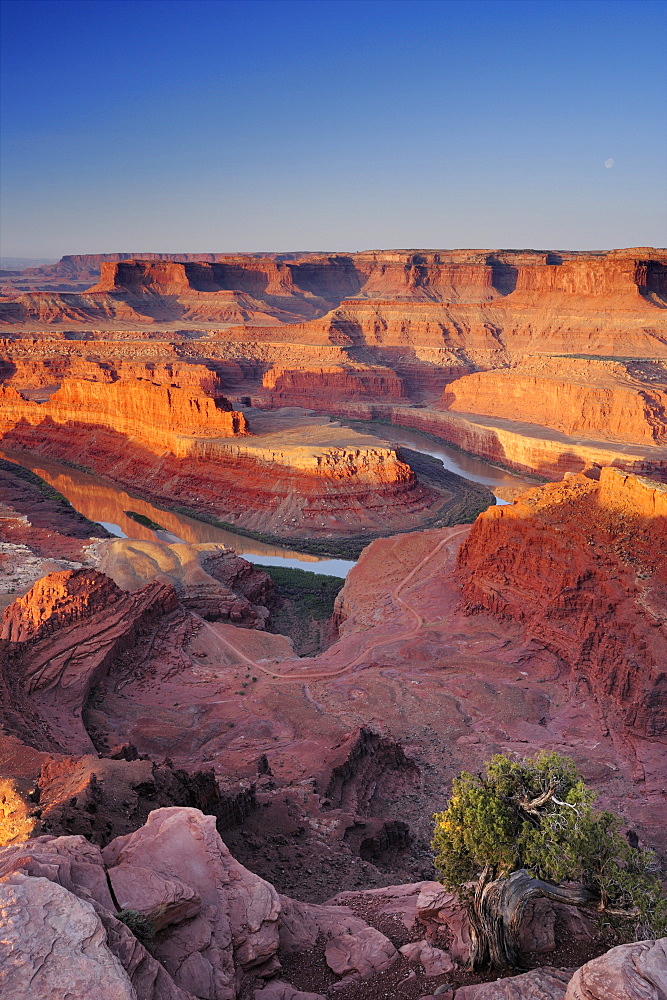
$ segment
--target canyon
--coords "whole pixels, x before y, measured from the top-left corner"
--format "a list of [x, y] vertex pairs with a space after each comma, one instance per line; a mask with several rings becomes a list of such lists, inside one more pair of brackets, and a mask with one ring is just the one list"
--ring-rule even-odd
[[262, 408], [304, 406], [336, 416], [378, 420], [417, 428], [498, 464], [555, 479], [593, 463], [664, 476], [667, 464], [664, 440], [667, 344], [667, 253], [649, 247], [596, 253], [517, 251], [388, 251], [352, 254], [238, 255], [162, 255], [71, 258], [51, 266], [54, 279], [67, 273], [88, 281], [99, 266], [99, 280], [80, 292], [58, 294], [44, 289], [51, 272], [48, 267], [22, 273], [30, 291], [3, 285], [0, 322], [5, 331], [3, 381], [21, 392], [61, 385], [67, 378], [86, 378], [86, 370], [113, 365], [116, 372], [146, 363], [162, 379], [167, 367], [203, 366], [221, 379], [217, 389], [238, 411], [244, 400]]
[[[521, 932], [524, 973], [486, 981], [466, 968], [470, 933], [464, 909], [433, 879], [431, 823], [461, 770], [476, 773], [494, 752], [525, 757], [546, 749], [571, 756], [603, 807], [617, 812], [629, 842], [652, 848], [665, 865], [667, 568], [667, 251], [638, 248], [590, 253], [522, 250], [395, 250], [342, 254], [115, 254], [66, 257], [57, 264], [0, 277], [0, 608], [0, 893], [7, 926], [31, 963], [51, 949], [57, 957], [38, 971], [40, 999], [68, 955], [85, 955], [57, 988], [145, 1000], [291, 1000], [452, 999], [642, 1000], [667, 994], [664, 942], [616, 943], [586, 912], [540, 900], [528, 912]], [[271, 568], [293, 549], [306, 554], [357, 559], [324, 619], [308, 611], [291, 633], [294, 594]], [[224, 530], [255, 538], [267, 565], [251, 563], [221, 541]], [[462, 450], [458, 475], [436, 457], [442, 443]], [[21, 997], [21, 970], [7, 959], [3, 987]], [[465, 477], [467, 455], [497, 467], [490, 476]], [[90, 500], [96, 484], [123, 497], [118, 508]], [[80, 487], [64, 499], [57, 474], [69, 468]]]

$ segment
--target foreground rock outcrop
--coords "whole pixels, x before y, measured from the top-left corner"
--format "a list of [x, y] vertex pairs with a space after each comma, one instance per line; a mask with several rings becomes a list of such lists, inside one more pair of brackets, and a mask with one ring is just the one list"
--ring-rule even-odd
[[[80, 837], [43, 837], [0, 849], [0, 909], [4, 921], [0, 950], [0, 989], [4, 995], [29, 1000], [95, 996], [103, 1000], [234, 1000], [253, 995], [261, 1000], [296, 1000], [356, 996], [379, 997], [391, 981], [396, 995], [425, 996], [454, 994], [448, 978], [466, 957], [461, 951], [461, 919], [448, 896], [436, 885], [396, 886], [379, 896], [369, 923], [338, 902], [324, 906], [301, 903], [278, 894], [273, 886], [236, 862], [216, 831], [214, 818], [194, 809], [171, 808], [154, 810], [140, 829], [112, 841], [103, 851]], [[575, 971], [548, 967], [492, 983], [462, 986], [455, 995], [463, 1000], [662, 1000], [667, 984], [666, 939], [617, 947]], [[405, 935], [438, 926], [439, 948], [423, 939], [397, 949], [391, 939], [372, 924], [381, 914], [399, 919]], [[322, 983], [319, 992], [301, 988], [304, 978]], [[356, 904], [373, 903], [372, 894], [356, 893]], [[354, 992], [363, 982], [369, 985], [363, 995]]]
[[399, 955], [386, 937], [342, 907], [316, 907], [293, 903], [233, 859], [216, 831], [214, 818], [192, 809], [172, 808], [152, 812], [145, 826], [127, 836], [114, 840], [102, 853], [80, 837], [38, 838], [26, 844], [0, 849], [0, 888], [6, 929], [0, 986], [9, 995], [39, 999], [54, 996], [54, 987], [63, 995], [148, 1000], [185, 1000], [194, 996], [210, 1000], [234, 1000], [245, 981], [260, 983], [280, 971], [280, 954], [307, 947], [313, 937], [327, 940], [327, 964], [332, 972], [346, 973], [349, 984], [389, 969]]
[[621, 1000], [639, 998], [658, 1000], [667, 995], [667, 937], [656, 941], [644, 941], [615, 947], [604, 955], [586, 964], [575, 972], [567, 987], [564, 1000]]
[[135, 1000], [136, 993], [119, 959], [108, 949], [105, 930], [93, 907], [57, 884], [45, 878], [32, 878], [16, 873], [0, 881], [0, 909], [3, 925], [3, 939], [0, 948], [0, 988], [5, 996], [21, 1000], [52, 997], [97, 997], [118, 1000]]

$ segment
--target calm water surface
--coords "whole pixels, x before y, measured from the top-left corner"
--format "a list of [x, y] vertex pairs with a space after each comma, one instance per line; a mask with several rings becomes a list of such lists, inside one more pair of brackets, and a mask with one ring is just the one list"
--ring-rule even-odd
[[[26, 467], [42, 478], [68, 499], [74, 508], [90, 520], [101, 524], [116, 537], [169, 542], [205, 543], [213, 542], [227, 546], [251, 562], [267, 565], [297, 568], [344, 578], [355, 563], [350, 560], [323, 558], [255, 540], [181, 514], [165, 511], [146, 501], [133, 497], [117, 486], [92, 474], [73, 469], [53, 460], [21, 452], [0, 452], [0, 456]], [[140, 524], [124, 513], [128, 510], [144, 515], [165, 529], [156, 531]]]
[[[119, 487], [97, 476], [73, 469], [54, 460], [19, 452], [6, 451], [0, 455], [29, 469], [42, 478], [68, 499], [74, 508], [90, 520], [101, 524], [116, 537], [174, 542], [200, 543], [213, 542], [227, 546], [251, 562], [274, 566], [291, 567], [344, 578], [355, 563], [350, 560], [323, 558], [255, 540], [183, 515], [163, 510], [146, 501], [131, 496]], [[536, 483], [504, 471], [481, 460], [470, 457], [411, 430], [393, 426], [377, 428], [377, 434], [393, 444], [402, 445], [440, 460], [447, 469], [465, 478], [494, 488], [504, 486], [530, 486]], [[154, 530], [139, 524], [124, 513], [129, 510], [142, 514], [162, 526], [163, 530]], [[497, 504], [506, 503], [497, 497]]]

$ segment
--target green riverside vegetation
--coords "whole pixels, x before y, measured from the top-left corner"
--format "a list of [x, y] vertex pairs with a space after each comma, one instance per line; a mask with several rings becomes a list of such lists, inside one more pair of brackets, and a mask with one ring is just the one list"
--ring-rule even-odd
[[125, 510], [124, 514], [136, 522], [152, 530], [165, 530], [162, 525], [154, 521], [146, 515], [130, 510]]
[[270, 575], [275, 585], [279, 596], [288, 598], [304, 613], [319, 620], [327, 620], [333, 613], [335, 599], [345, 582], [342, 578], [297, 569], [263, 565], [256, 563], [256, 567]]

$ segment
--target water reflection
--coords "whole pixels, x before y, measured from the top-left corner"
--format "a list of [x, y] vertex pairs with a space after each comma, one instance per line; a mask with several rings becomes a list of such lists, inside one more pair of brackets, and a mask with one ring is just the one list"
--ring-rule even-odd
[[[115, 536], [135, 539], [156, 540], [171, 543], [182, 541], [189, 543], [213, 542], [227, 546], [251, 562], [309, 570], [313, 572], [345, 577], [355, 562], [348, 560], [323, 558], [255, 540], [214, 526], [187, 516], [163, 510], [141, 499], [131, 496], [120, 488], [94, 475], [71, 468], [53, 460], [21, 452], [0, 452], [0, 456], [28, 468], [68, 499], [74, 508], [90, 520], [101, 524]], [[161, 526], [162, 530], [154, 530], [137, 522], [125, 514], [128, 510], [143, 515]]]
[[[227, 546], [253, 563], [302, 569], [344, 578], [355, 563], [349, 560], [323, 558], [254, 540], [184, 515], [162, 510], [148, 502], [132, 496], [113, 484], [94, 475], [71, 468], [53, 460], [20, 452], [0, 452], [2, 457], [28, 468], [47, 482], [68, 499], [74, 508], [90, 520], [101, 524], [113, 535], [122, 538], [194, 543], [214, 542]], [[440, 460], [447, 469], [470, 480], [489, 486], [492, 490], [517, 486], [523, 489], [536, 484], [532, 481], [512, 474], [438, 443], [417, 432], [400, 427], [378, 427], [371, 424], [366, 429], [393, 444], [402, 445]], [[153, 530], [127, 516], [127, 510], [143, 515], [161, 526], [161, 530]], [[497, 505], [508, 502], [496, 496]]]

